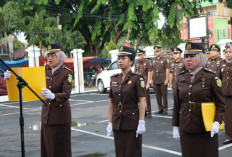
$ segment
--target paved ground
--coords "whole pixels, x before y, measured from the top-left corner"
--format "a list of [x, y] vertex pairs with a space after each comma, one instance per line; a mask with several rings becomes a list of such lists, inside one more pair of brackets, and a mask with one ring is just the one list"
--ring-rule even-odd
[[[113, 137], [107, 137], [105, 129], [107, 125], [108, 113], [108, 94], [87, 93], [79, 95], [77, 94], [72, 94], [70, 101], [72, 108], [72, 151], [73, 157], [115, 157]], [[152, 119], [146, 120], [146, 132], [143, 136], [143, 157], [172, 157], [181, 156], [180, 143], [172, 138], [172, 131], [171, 120], [172, 110], [169, 110], [169, 115], [162, 115], [158, 116], [153, 114]], [[0, 157], [17, 157], [21, 156], [20, 136], [19, 117], [19, 107], [18, 102], [6, 102], [0, 102]], [[26, 157], [40, 157], [40, 128], [41, 104], [38, 102], [23, 102], [24, 109], [25, 133], [25, 145]], [[232, 144], [224, 146], [222, 144], [225, 138], [224, 131], [220, 131], [219, 136], [219, 149], [220, 157], [229, 157], [232, 153]], [[152, 111], [157, 110], [155, 99], [155, 95], [151, 93], [152, 103]], [[172, 95], [169, 93], [169, 107], [172, 108]]]

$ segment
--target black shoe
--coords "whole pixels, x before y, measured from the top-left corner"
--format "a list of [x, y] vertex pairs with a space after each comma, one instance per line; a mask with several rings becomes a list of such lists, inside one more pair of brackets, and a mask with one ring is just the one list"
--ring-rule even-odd
[[146, 119], [147, 118], [148, 119], [152, 118], [152, 117], [151, 113], [147, 113]]
[[232, 143], [232, 140], [225, 140], [223, 143], [224, 145]]
[[158, 110], [160, 111], [155, 112], [155, 114], [162, 114], [163, 112], [163, 110]]
[[169, 113], [166, 111], [162, 111], [164, 112], [162, 113], [167, 115]]

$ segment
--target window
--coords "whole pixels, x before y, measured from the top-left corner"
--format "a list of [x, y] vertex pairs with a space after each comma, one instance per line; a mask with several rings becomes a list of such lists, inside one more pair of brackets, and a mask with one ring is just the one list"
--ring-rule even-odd
[[217, 30], [217, 39], [219, 42], [220, 38], [220, 32], [218, 28]]
[[216, 10], [211, 11], [207, 12], [209, 13], [209, 16], [216, 16], [217, 14]]
[[225, 5], [224, 10], [224, 16], [227, 16], [227, 7]]
[[114, 62], [110, 65], [109, 70], [112, 70], [120, 68], [118, 66], [118, 65], [117, 61]]
[[226, 31], [227, 30], [223, 29], [223, 39], [226, 39]]

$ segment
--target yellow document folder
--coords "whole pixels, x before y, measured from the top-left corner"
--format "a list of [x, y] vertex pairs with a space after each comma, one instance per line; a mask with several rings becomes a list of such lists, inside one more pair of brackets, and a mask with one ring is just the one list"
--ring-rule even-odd
[[[203, 103], [201, 104], [202, 110], [202, 115], [204, 124], [206, 131], [211, 131], [214, 120], [216, 108], [215, 104], [212, 102], [206, 102], [208, 103]], [[221, 130], [224, 129], [224, 123], [221, 124], [219, 129]]]
[[[15, 72], [17, 74], [23, 78], [28, 84], [28, 86], [38, 94], [42, 99], [47, 99], [40, 95], [41, 91], [42, 88], [46, 88], [45, 68], [46, 67], [20, 67], [18, 68], [12, 68]], [[19, 92], [17, 86], [18, 80], [17, 80], [15, 75], [11, 72], [11, 78], [6, 81], [8, 96], [9, 101], [19, 101]], [[26, 87], [22, 88], [23, 101], [27, 101], [40, 100], [25, 86]]]

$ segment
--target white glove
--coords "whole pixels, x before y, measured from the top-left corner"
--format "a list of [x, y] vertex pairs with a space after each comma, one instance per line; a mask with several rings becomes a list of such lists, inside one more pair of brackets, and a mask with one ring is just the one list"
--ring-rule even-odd
[[215, 133], [216, 135], [219, 131], [219, 129], [220, 125], [219, 122], [215, 121], [212, 126], [211, 135], [211, 137], [213, 137]]
[[10, 79], [11, 75], [10, 71], [7, 70], [4, 74], [4, 80]]
[[136, 139], [140, 133], [141, 134], [145, 133], [146, 130], [145, 125], [145, 121], [143, 120], [139, 120], [139, 122], [136, 133]]
[[179, 141], [180, 139], [179, 131], [179, 127], [175, 126], [173, 126], [173, 138]]
[[48, 98], [50, 100], [56, 99], [55, 98], [54, 92], [53, 94], [49, 89], [44, 88], [46, 89], [42, 89], [41, 95], [44, 97]]
[[107, 133], [107, 136], [111, 136], [112, 134], [112, 123], [110, 122], [109, 121], [106, 129]]

